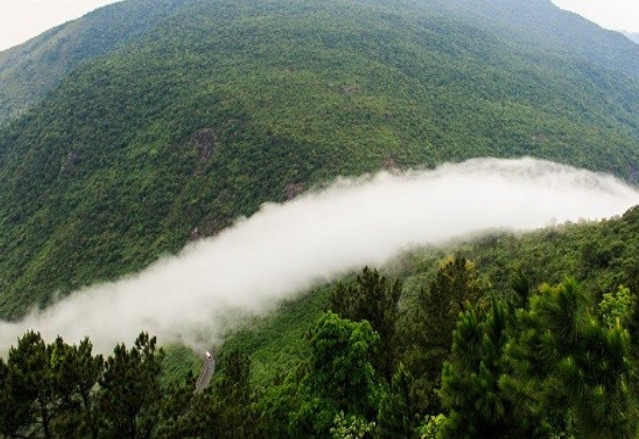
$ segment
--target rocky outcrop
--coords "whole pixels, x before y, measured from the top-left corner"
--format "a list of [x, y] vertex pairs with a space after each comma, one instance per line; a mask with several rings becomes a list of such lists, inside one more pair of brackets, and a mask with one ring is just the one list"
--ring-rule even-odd
[[200, 160], [204, 162], [208, 161], [213, 153], [218, 147], [218, 141], [217, 134], [214, 129], [210, 128], [203, 128], [196, 132], [193, 137], [196, 144], [198, 148]]

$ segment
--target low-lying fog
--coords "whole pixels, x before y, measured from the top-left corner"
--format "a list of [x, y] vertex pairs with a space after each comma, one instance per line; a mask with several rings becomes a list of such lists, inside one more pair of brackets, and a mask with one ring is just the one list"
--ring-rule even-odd
[[109, 353], [115, 344], [122, 341], [130, 345], [140, 331], [145, 330], [159, 336], [161, 342], [178, 339], [193, 346], [209, 346], [220, 339], [236, 312], [265, 313], [283, 299], [291, 297], [320, 282], [336, 278], [345, 273], [369, 265], [380, 266], [409, 246], [442, 244], [454, 238], [491, 229], [529, 230], [556, 223], [608, 217], [619, 214], [639, 202], [639, 191], [612, 177], [543, 161], [525, 158], [515, 160], [477, 159], [458, 164], [441, 166], [435, 170], [396, 174], [382, 173], [357, 179], [340, 179], [322, 191], [307, 194], [285, 204], [266, 204], [252, 217], [241, 220], [215, 237], [189, 245], [178, 255], [164, 258], [138, 274], [78, 291], [42, 312], [35, 311], [18, 323], [0, 323], [0, 351], [5, 351], [27, 329], [39, 330], [48, 341], [60, 334], [68, 343], [74, 343], [89, 335], [98, 350]]

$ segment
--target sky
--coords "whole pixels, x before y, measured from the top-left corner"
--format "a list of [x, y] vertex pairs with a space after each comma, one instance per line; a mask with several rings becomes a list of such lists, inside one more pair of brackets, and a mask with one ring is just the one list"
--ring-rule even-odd
[[[120, 0], [0, 0], [0, 51], [26, 41], [57, 25], [79, 17], [99, 7], [115, 2]], [[555, 4], [563, 9], [571, 10], [608, 29], [621, 30], [639, 32], [639, 2], [635, 0], [552, 0]]]
[[78, 18], [99, 7], [119, 1], [120, 0], [0, 0], [0, 51], [26, 41], [38, 35], [51, 28], [70, 20]]
[[577, 13], [607, 29], [634, 32], [639, 32], [639, 1], [635, 0], [552, 0], [554, 4], [563, 9], [572, 11]]

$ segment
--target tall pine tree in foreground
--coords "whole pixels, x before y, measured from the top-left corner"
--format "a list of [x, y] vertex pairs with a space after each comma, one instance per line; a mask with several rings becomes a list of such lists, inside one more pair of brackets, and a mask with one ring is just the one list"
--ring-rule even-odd
[[478, 317], [474, 307], [470, 306], [460, 317], [453, 335], [452, 353], [449, 361], [445, 363], [442, 374], [442, 400], [444, 407], [449, 410], [449, 415], [439, 434], [444, 438], [480, 438], [539, 437], [539, 422], [527, 413], [519, 409], [517, 402], [512, 400], [507, 392], [503, 391], [500, 382], [503, 375], [507, 370], [504, 351], [509, 338], [508, 330], [513, 317], [505, 303], [492, 298], [490, 311]]
[[357, 277], [355, 284], [346, 286], [342, 284], [337, 284], [330, 297], [329, 302], [330, 309], [341, 317], [354, 321], [367, 320], [378, 334], [380, 339], [380, 347], [372, 363], [385, 379], [390, 382], [394, 371], [394, 363], [398, 353], [398, 346], [396, 332], [396, 326], [399, 315], [398, 301], [401, 295], [402, 286], [399, 280], [390, 281], [376, 270], [365, 267]]
[[[568, 279], [555, 287], [543, 285], [538, 293], [531, 298], [529, 308], [517, 311], [517, 333], [510, 342], [507, 349], [512, 374], [503, 380], [503, 385], [527, 397], [521, 400], [531, 412], [542, 415], [557, 428], [565, 428], [566, 432], [581, 438], [635, 438], [639, 432], [639, 409], [636, 398], [636, 377], [633, 367], [637, 360], [632, 357], [629, 331], [622, 325], [622, 319], [616, 318], [614, 324], [604, 314], [599, 318], [587, 295], [573, 279]], [[618, 300], [617, 306], [607, 305], [599, 308], [604, 310], [624, 308], [622, 302], [626, 299], [622, 296], [608, 297], [608, 302]]]
[[122, 438], [135, 439], [152, 437], [157, 428], [163, 393], [161, 388], [159, 379], [164, 351], [156, 348], [157, 341], [155, 337], [151, 337], [146, 333], [141, 333], [130, 350], [124, 344], [120, 344], [115, 347], [113, 355], [107, 359], [103, 376], [99, 379], [100, 391], [100, 409], [106, 426], [103, 431], [104, 437], [111, 438]]

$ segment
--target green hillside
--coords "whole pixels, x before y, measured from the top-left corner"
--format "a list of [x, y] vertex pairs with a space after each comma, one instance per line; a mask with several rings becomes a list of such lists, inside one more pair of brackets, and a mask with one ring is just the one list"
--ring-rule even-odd
[[[42, 100], [50, 90], [56, 87], [62, 79], [84, 61], [106, 54], [129, 43], [157, 26], [177, 11], [193, 7], [194, 0], [128, 0], [120, 4], [104, 7], [82, 18], [57, 27], [26, 43], [0, 53], [0, 126]], [[585, 59], [600, 66], [624, 73], [639, 80], [639, 58], [637, 49], [617, 33], [604, 31], [574, 14], [559, 11], [549, 0], [523, 1], [475, 0], [471, 2], [465, 1], [407, 2], [401, 5], [410, 9], [419, 8], [430, 14], [462, 20], [483, 28], [490, 33], [498, 33], [506, 39], [512, 39], [538, 50], [543, 46], [552, 51], [562, 51], [572, 57]]]
[[[381, 409], [372, 435], [359, 437], [397, 437], [398, 431], [406, 432], [407, 425], [426, 424], [429, 418], [411, 418], [419, 409], [429, 366], [445, 361], [428, 351], [434, 349], [423, 338], [435, 337], [438, 326], [450, 319], [460, 317], [455, 330], [459, 331], [464, 320], [463, 316], [435, 317], [455, 301], [449, 295], [441, 302], [434, 300], [441, 274], [450, 261], [461, 258], [472, 262], [464, 269], [473, 272], [472, 282], [458, 284], [451, 280], [464, 272], [452, 270], [447, 279], [456, 286], [479, 285], [484, 299], [476, 299], [474, 307], [478, 319], [491, 315], [490, 300], [507, 303], [511, 313], [519, 318], [532, 302], [553, 296], [549, 285], [569, 285], [572, 278], [582, 294], [583, 306], [589, 306], [590, 326], [598, 319], [606, 320], [606, 303], [611, 300], [623, 300], [620, 285], [629, 288], [632, 303], [636, 303], [636, 292], [639, 288], [636, 251], [639, 222], [638, 210], [634, 207], [621, 217], [597, 223], [561, 225], [519, 236], [508, 234], [490, 234], [480, 239], [440, 249], [421, 249], [405, 255], [383, 269], [388, 281], [399, 279], [401, 286], [394, 342], [397, 350], [393, 351], [382, 341], [382, 351], [386, 357], [393, 355], [405, 366], [409, 376], [401, 404], [392, 410], [404, 423], [381, 424], [387, 413]], [[231, 352], [241, 351], [250, 365], [252, 387], [258, 402], [256, 408], [262, 421], [295, 429], [294, 415], [281, 419], [273, 417], [271, 398], [299, 398], [286, 386], [306, 384], [296, 376], [306, 370], [309, 357], [317, 347], [309, 342], [326, 310], [331, 309], [344, 317], [344, 312], [333, 298], [341, 289], [334, 285], [313, 292], [302, 298], [282, 305], [276, 313], [231, 336], [220, 349], [222, 359]], [[530, 390], [519, 389], [522, 394], [510, 394], [504, 377], [514, 373], [512, 366], [501, 364], [502, 380], [472, 396], [506, 406], [493, 412], [470, 400], [461, 415], [467, 423], [453, 423], [459, 403], [446, 401], [446, 395], [460, 390], [443, 387], [442, 395], [448, 426], [455, 425], [455, 430], [425, 433], [424, 429], [413, 437], [431, 438], [450, 437], [509, 437], [527, 432], [525, 437], [553, 437], [540, 422], [528, 431], [524, 419], [512, 416], [530, 416], [524, 394]], [[622, 417], [635, 426], [622, 433], [624, 423], [620, 421], [613, 427], [601, 423], [586, 434], [586, 421], [560, 417], [572, 409], [565, 405], [560, 411], [564, 414], [550, 422], [570, 437], [596, 437], [603, 432], [615, 431], [610, 437], [636, 437], [638, 424], [634, 414], [637, 402], [636, 383], [632, 381], [625, 384], [633, 402], [624, 407], [630, 412]], [[636, 350], [637, 346], [636, 307], [628, 302], [626, 320], [617, 313], [616, 326], [622, 325], [634, 352], [626, 358], [634, 371], [637, 365]], [[550, 383], [550, 399], [559, 397], [564, 390], [571, 393], [588, 390], [564, 369], [558, 369], [556, 382]], [[608, 420], [614, 416], [615, 409], [594, 398], [583, 401], [590, 409], [601, 408]], [[588, 345], [587, 336], [578, 342], [582, 349], [593, 349], [587, 361], [596, 362], [595, 349], [604, 349], [603, 345]], [[468, 333], [462, 340], [470, 356], [475, 348], [479, 353], [481, 339], [473, 341]], [[453, 336], [443, 358], [455, 365], [456, 347]], [[424, 399], [432, 415], [437, 414], [439, 396]], [[477, 373], [477, 386], [487, 386], [481, 367], [498, 367], [484, 362]], [[614, 353], [606, 350], [602, 357], [611, 363], [596, 372], [611, 371]], [[504, 331], [515, 334], [522, 323], [512, 320]], [[374, 329], [380, 330], [375, 324], [373, 307], [364, 305]], [[427, 317], [436, 319], [436, 324], [420, 326], [417, 322]], [[473, 381], [468, 379], [455, 385], [471, 390]], [[424, 303], [431, 307], [441, 307], [424, 316]], [[342, 281], [346, 285], [359, 285], [352, 276]], [[471, 430], [491, 418], [481, 431]], [[508, 406], [508, 399], [516, 397], [515, 406]], [[544, 361], [550, 361], [550, 355], [542, 351]], [[544, 406], [544, 416], [552, 412], [548, 406]], [[551, 326], [541, 328], [550, 336]], [[371, 288], [359, 287], [372, 296]], [[590, 413], [596, 420], [603, 413]], [[561, 305], [557, 303], [553, 312], [559, 312]], [[426, 335], [416, 332], [418, 328], [427, 331]], [[437, 387], [442, 377], [434, 378]], [[465, 398], [456, 394], [454, 401]]]
[[217, 368], [210, 389], [193, 393], [198, 361], [178, 347], [160, 350], [154, 340], [143, 333], [130, 348], [120, 343], [109, 357], [93, 354], [88, 340], [72, 347], [60, 339], [48, 345], [36, 333], [26, 333], [0, 364], [0, 433], [10, 437], [80, 437], [174, 438], [181, 437], [278, 438], [500, 438], [599, 437], [636, 438], [639, 431], [637, 316], [639, 209], [635, 207], [620, 217], [601, 222], [555, 226], [524, 235], [495, 234], [442, 249], [419, 249], [396, 260], [381, 273], [367, 268], [337, 284], [327, 285], [282, 305], [274, 314], [250, 323], [216, 350]]
[[636, 47], [631, 44], [618, 32], [605, 30], [572, 12], [561, 11], [548, 0], [453, 0], [435, 2], [437, 8], [447, 10], [449, 16], [454, 16], [485, 28], [492, 33], [497, 33], [520, 44], [539, 49], [544, 47], [553, 52], [562, 52], [565, 57], [584, 59], [599, 66], [622, 72], [636, 80], [639, 80], [639, 60]]
[[420, 167], [481, 156], [511, 157], [528, 155], [610, 172], [636, 182], [639, 168], [639, 85], [627, 75], [545, 47], [533, 48], [516, 29], [491, 31], [488, 19], [477, 24], [440, 9], [406, 1], [401, 9], [387, 2], [313, 1], [188, 1], [170, 18], [108, 55], [81, 64], [34, 109], [0, 132], [0, 316], [18, 316], [32, 303], [47, 304], [55, 294], [140, 269], [163, 253], [178, 251], [188, 240], [216, 233], [239, 215], [250, 215], [266, 200], [281, 201], [337, 175], [357, 175], [387, 167]]
[[37, 104], [71, 72], [82, 62], [111, 52], [137, 38], [182, 7], [186, 1], [174, 0], [129, 0], [122, 3], [101, 8], [80, 19], [72, 21], [57, 27], [19, 46], [0, 52], [0, 126]]
[[[605, 293], [614, 291], [621, 285], [629, 287], [635, 296], [639, 288], [639, 260], [634, 249], [639, 243], [639, 210], [633, 208], [621, 217], [595, 223], [560, 225], [521, 235], [508, 233], [488, 234], [477, 239], [442, 248], [424, 248], [403, 255], [381, 270], [389, 279], [399, 279], [402, 284], [401, 308], [406, 315], [414, 311], [422, 289], [428, 289], [442, 261], [451, 255], [460, 255], [473, 262], [487, 294], [494, 294], [502, 298], [511, 298], [513, 277], [520, 271], [527, 278], [530, 290], [535, 291], [543, 284], [559, 284], [567, 277], [574, 277], [595, 301], [599, 301]], [[303, 335], [310, 331], [316, 320], [329, 306], [329, 297], [334, 285], [320, 288], [299, 299], [286, 302], [272, 316], [254, 321], [246, 328], [232, 335], [221, 348], [222, 352], [239, 349], [250, 356], [255, 386], [265, 386], [285, 370], [290, 370], [290, 363], [302, 360], [307, 354], [307, 347], [303, 341]], [[353, 276], [341, 281], [351, 285], [355, 280]]]
[[[102, 9], [0, 56], [0, 318], [19, 318], [34, 304], [45, 306], [76, 288], [140, 270], [165, 253], [178, 252], [187, 242], [216, 234], [240, 216], [253, 214], [264, 201], [284, 201], [340, 175], [354, 176], [383, 169], [421, 168], [474, 157], [537, 157], [615, 174], [639, 184], [639, 47], [623, 37], [601, 29], [542, 0], [178, 0], [131, 0]], [[88, 339], [75, 347], [27, 332], [0, 362], [0, 437], [65, 438], [441, 438], [639, 438], [639, 256], [639, 210], [636, 206], [622, 216], [597, 223], [564, 224], [521, 235], [494, 233], [445, 247], [414, 249], [378, 271], [371, 267], [282, 303], [270, 316], [250, 320], [214, 348], [217, 368], [209, 389], [193, 393], [201, 358], [182, 345], [160, 349], [145, 332], [131, 345], [119, 344], [107, 358], [93, 353]]]

